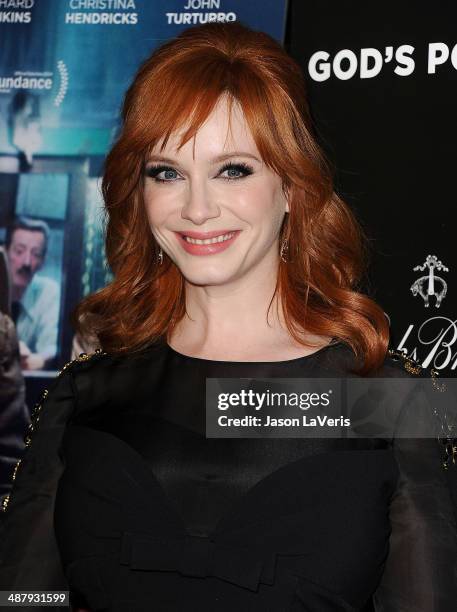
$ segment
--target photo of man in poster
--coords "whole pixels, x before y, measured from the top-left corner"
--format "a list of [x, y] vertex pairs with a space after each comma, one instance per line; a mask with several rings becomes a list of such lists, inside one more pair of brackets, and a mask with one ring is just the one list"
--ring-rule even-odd
[[39, 370], [46, 369], [57, 354], [57, 345], [60, 297], [60, 290], [56, 281], [39, 273], [45, 262], [50, 233], [49, 225], [43, 220], [20, 217], [6, 229], [5, 247], [9, 265], [12, 287], [12, 318], [16, 326], [20, 343], [21, 367], [25, 370]]

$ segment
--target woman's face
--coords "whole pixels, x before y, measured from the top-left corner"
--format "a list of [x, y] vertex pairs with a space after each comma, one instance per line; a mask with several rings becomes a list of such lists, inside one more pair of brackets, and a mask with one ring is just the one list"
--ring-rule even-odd
[[[147, 214], [151, 230], [160, 246], [171, 258], [189, 282], [199, 285], [218, 285], [235, 281], [258, 266], [268, 266], [275, 271], [278, 263], [278, 236], [285, 212], [289, 210], [280, 177], [263, 163], [239, 105], [234, 103], [232, 111], [232, 133], [228, 134], [228, 111], [225, 98], [221, 97], [213, 112], [197, 133], [195, 140], [195, 156], [193, 156], [193, 139], [189, 140], [178, 152], [176, 148], [179, 139], [174, 133], [161, 153], [156, 146], [147, 162], [144, 194]], [[208, 243], [208, 234], [212, 241]]]

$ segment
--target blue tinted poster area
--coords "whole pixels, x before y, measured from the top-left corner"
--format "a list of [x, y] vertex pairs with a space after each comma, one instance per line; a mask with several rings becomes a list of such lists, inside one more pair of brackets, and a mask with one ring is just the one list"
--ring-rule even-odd
[[285, 2], [280, 0], [261, 0], [246, 2], [241, 0], [65, 0], [0, 0], [0, 20], [2, 52], [0, 84], [2, 125], [0, 145], [1, 152], [14, 152], [14, 145], [7, 136], [8, 105], [17, 92], [26, 90], [38, 97], [40, 116], [40, 135], [37, 128], [29, 134], [30, 148], [42, 154], [57, 155], [105, 155], [112, 138], [124, 92], [139, 65], [156, 46], [192, 25], [214, 20], [225, 21], [241, 20], [252, 27], [266, 31], [279, 40], [283, 40], [285, 17]]
[[1, 307], [14, 319], [19, 338], [22, 368], [27, 377], [28, 390], [44, 376], [51, 376], [82, 349], [69, 323], [70, 312], [81, 298], [111, 281], [111, 274], [104, 255], [102, 203], [100, 197], [100, 178], [103, 160], [118, 131], [120, 110], [125, 91], [142, 61], [158, 46], [188, 27], [211, 21], [240, 21], [283, 42], [287, 9], [287, 0], [54, 0], [0, 0], [0, 274]]

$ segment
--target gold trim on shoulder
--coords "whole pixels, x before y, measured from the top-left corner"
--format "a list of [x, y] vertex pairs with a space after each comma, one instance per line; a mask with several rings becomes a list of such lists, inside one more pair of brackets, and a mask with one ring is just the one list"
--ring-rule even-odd
[[[401, 358], [404, 369], [414, 375], [418, 375], [423, 371], [430, 372], [433, 387], [439, 392], [445, 392], [447, 389], [444, 382], [439, 382], [439, 372], [433, 368], [429, 370], [425, 368], [417, 361], [407, 356], [404, 352], [392, 349], [388, 349], [389, 356], [395, 361], [399, 361]], [[448, 469], [451, 462], [456, 465], [457, 459], [457, 438], [452, 435], [450, 426], [448, 424], [448, 431], [446, 435], [439, 435], [436, 440], [444, 446], [444, 454], [442, 460], [442, 466], [444, 470]]]

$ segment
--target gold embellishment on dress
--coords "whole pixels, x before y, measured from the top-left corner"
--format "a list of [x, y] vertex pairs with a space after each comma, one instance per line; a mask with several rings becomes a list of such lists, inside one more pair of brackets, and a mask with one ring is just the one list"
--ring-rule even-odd
[[437, 379], [439, 375], [438, 371], [434, 369], [431, 369], [432, 384], [438, 391], [443, 392], [447, 389], [445, 383], [439, 383]]
[[[442, 461], [443, 470], [447, 470], [451, 462], [456, 465], [457, 457], [457, 438], [453, 436], [452, 427], [446, 421], [447, 430], [445, 431], [444, 425], [435, 409], [435, 415], [441, 422], [442, 434], [437, 437], [438, 442], [444, 445], [444, 455]], [[395, 362], [402, 358], [404, 368], [411, 373], [417, 375], [424, 369], [417, 361], [408, 356], [403, 352], [392, 349], [389, 349], [389, 355]], [[436, 369], [432, 368], [430, 372], [433, 387], [439, 392], [446, 391], [446, 384], [438, 381], [439, 373]]]
[[456, 463], [457, 455], [457, 438], [445, 438], [440, 440], [444, 445], [444, 455], [442, 463], [443, 469], [447, 470], [451, 461], [454, 465]]
[[[416, 360], [408, 356], [403, 352], [392, 349], [389, 349], [389, 355], [394, 361], [398, 361], [400, 357], [403, 361], [403, 365], [406, 370], [412, 374], [419, 375], [424, 369], [420, 363]], [[430, 372], [432, 380], [432, 384], [435, 389], [441, 392], [446, 391], [446, 385], [443, 383], [439, 383], [437, 379], [439, 375], [438, 371], [434, 369], [431, 369]]]
[[403, 361], [403, 366], [406, 370], [412, 374], [417, 375], [422, 371], [422, 367], [419, 362], [408, 356], [403, 352], [392, 349], [389, 349], [389, 354], [394, 361], [398, 361], [400, 357]]
[[405, 361], [404, 366], [406, 370], [413, 374], [420, 374], [421, 370], [421, 368], [413, 365], [410, 361]]
[[[24, 439], [25, 446], [24, 453], [30, 447], [32, 439], [31, 435], [35, 429], [40, 417], [40, 412], [42, 409], [43, 404], [50, 392], [45, 388], [37, 403], [34, 406], [31, 412], [31, 421], [27, 429]], [[57, 380], [66, 369], [78, 362], [87, 361], [96, 355], [106, 355], [107, 353], [100, 348], [91, 353], [80, 353], [78, 357], [66, 363], [58, 373], [54, 379]], [[5, 512], [10, 501], [11, 491], [2, 499], [1, 511]], [[11, 479], [11, 486], [16, 478], [17, 472], [23, 458], [23, 457], [16, 462]]]

